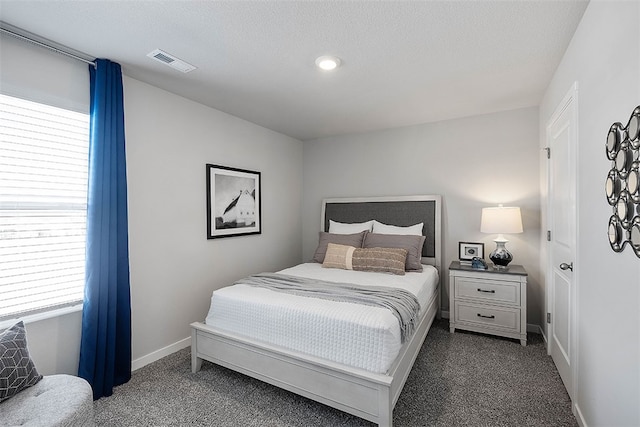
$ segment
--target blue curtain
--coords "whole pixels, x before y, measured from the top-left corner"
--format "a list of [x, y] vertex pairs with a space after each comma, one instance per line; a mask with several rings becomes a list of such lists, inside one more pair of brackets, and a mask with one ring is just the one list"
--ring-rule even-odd
[[90, 65], [90, 130], [86, 260], [86, 280], [82, 319], [82, 334], [78, 375], [88, 381], [93, 389], [94, 399], [111, 395], [114, 387], [128, 381], [131, 376], [131, 316], [128, 244], [127, 195], [123, 96], [122, 75], [120, 65], [105, 59], [98, 59], [96, 68]]

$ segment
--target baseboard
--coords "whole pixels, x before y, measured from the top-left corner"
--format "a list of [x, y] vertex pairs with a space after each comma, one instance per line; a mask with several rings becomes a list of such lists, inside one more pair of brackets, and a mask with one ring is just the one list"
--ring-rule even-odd
[[539, 325], [535, 324], [527, 324], [527, 332], [533, 333], [540, 334], [544, 335], [542, 329]]
[[545, 345], [545, 346], [548, 350], [548, 340], [543, 328], [540, 327], [540, 332], [543, 338]]
[[576, 419], [580, 427], [587, 427], [587, 424], [578, 405], [576, 404], [575, 403], [573, 412]]
[[446, 311], [442, 310], [441, 313], [441, 317], [445, 319], [449, 319], [450, 318], [450, 314], [449, 311]]
[[176, 352], [191, 345], [191, 337], [187, 337], [177, 342], [148, 354], [132, 361], [132, 372], [139, 369], [164, 357]]

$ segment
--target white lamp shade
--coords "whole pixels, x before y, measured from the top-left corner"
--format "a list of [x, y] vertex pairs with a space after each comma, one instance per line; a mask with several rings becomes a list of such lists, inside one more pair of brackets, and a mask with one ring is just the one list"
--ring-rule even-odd
[[492, 234], [509, 234], [522, 233], [523, 231], [520, 208], [518, 207], [491, 207], [491, 208], [482, 208], [481, 227], [481, 232]]

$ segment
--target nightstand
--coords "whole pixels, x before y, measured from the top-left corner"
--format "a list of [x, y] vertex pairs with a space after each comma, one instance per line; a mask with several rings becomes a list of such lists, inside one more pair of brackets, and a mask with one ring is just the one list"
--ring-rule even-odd
[[522, 346], [526, 346], [527, 336], [526, 294], [527, 276], [526, 270], [521, 265], [511, 265], [505, 270], [498, 270], [491, 266], [486, 270], [475, 269], [469, 266], [460, 265], [460, 261], [453, 261], [449, 267], [449, 294], [450, 332], [460, 329], [512, 338], [519, 339]]

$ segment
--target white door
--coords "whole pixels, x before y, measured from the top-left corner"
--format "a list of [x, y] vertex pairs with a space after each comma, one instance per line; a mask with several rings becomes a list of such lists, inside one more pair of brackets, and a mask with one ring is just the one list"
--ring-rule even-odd
[[575, 83], [573, 87], [558, 107], [547, 127], [546, 135], [548, 147], [548, 197], [549, 251], [547, 302], [548, 312], [548, 351], [555, 363], [566, 388], [572, 400], [574, 396], [574, 380], [573, 367], [575, 359], [575, 284], [574, 268], [576, 239], [576, 191], [577, 91]]

